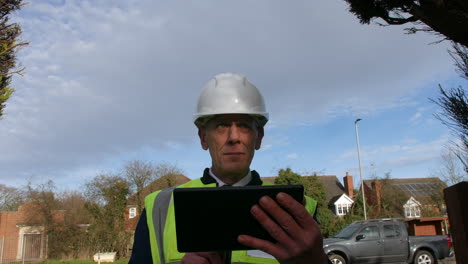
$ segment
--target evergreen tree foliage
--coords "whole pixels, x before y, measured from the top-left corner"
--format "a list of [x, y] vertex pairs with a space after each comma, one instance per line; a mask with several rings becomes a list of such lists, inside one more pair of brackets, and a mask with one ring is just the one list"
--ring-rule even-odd
[[326, 203], [325, 205], [326, 199], [326, 192], [325, 188], [321, 182], [319, 181], [318, 177], [315, 173], [313, 176], [311, 176], [304, 178], [303, 182], [304, 186], [305, 194], [311, 197], [317, 201], [319, 208], [324, 208], [328, 209]]
[[[357, 218], [356, 220], [364, 220], [364, 209], [363, 205], [362, 192], [358, 191], [360, 190], [355, 190], [354, 193], [356, 194], [354, 198], [354, 202], [352, 206], [348, 215], [351, 215]], [[366, 213], [369, 214], [371, 210], [372, 212], [372, 207], [370, 206], [368, 201], [366, 201]]]
[[325, 239], [333, 235], [335, 231], [334, 228], [334, 223], [337, 219], [336, 215], [334, 215], [332, 211], [327, 208], [321, 208], [318, 209], [316, 217], [318, 221], [322, 235]]
[[435, 116], [439, 120], [456, 134], [462, 142], [453, 144], [451, 150], [453, 154], [457, 156], [457, 157], [463, 165], [466, 173], [468, 173], [468, 99], [467, 95], [462, 87], [457, 88], [453, 88], [448, 91], [445, 90], [439, 85], [440, 97], [436, 100], [431, 100], [442, 108], [442, 113], [436, 113]]
[[12, 74], [16, 73], [21, 74], [23, 69], [16, 69], [16, 53], [20, 47], [29, 44], [26, 42], [21, 42], [19, 39], [21, 32], [21, 27], [16, 23], [9, 23], [11, 13], [21, 8], [22, 4], [22, 0], [2, 0], [0, 3], [0, 118], [2, 117], [6, 102], [10, 97], [14, 90], [14, 89], [10, 87], [11, 79]]
[[415, 33], [419, 31], [430, 32], [468, 47], [468, 4], [466, 0], [448, 0], [432, 1], [428, 0], [414, 1], [392, 0], [345, 0], [350, 6], [350, 12], [357, 16], [361, 23], [368, 24], [373, 20], [379, 18], [386, 22], [382, 25], [401, 25], [409, 23], [414, 25], [406, 29], [407, 33]]
[[313, 176], [303, 177], [297, 173], [293, 172], [289, 167], [285, 169], [279, 169], [278, 176], [275, 180], [275, 184], [302, 184], [304, 187], [304, 194], [312, 198], [317, 201], [317, 213], [316, 217], [317, 219], [323, 236], [326, 237], [337, 232], [336, 223], [339, 219], [328, 207], [325, 203], [326, 197], [326, 193], [325, 189], [323, 185], [320, 181], [317, 175], [315, 173]]

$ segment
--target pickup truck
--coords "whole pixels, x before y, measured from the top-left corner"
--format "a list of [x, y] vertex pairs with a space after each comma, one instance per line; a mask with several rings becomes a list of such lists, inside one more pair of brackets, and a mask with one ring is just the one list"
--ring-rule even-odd
[[333, 264], [379, 263], [398, 262], [402, 262], [418, 264], [435, 264], [438, 260], [446, 258], [450, 255], [451, 240], [448, 236], [409, 236], [405, 222], [392, 219], [387, 220], [383, 219], [374, 219], [365, 221], [356, 221], [344, 228], [336, 235], [332, 238], [324, 239], [324, 250]]

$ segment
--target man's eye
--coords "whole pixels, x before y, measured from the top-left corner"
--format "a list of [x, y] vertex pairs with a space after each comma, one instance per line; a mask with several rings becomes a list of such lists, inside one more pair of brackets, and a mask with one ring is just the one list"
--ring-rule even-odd
[[218, 128], [225, 128], [229, 126], [228, 124], [224, 123], [220, 123], [215, 126]]

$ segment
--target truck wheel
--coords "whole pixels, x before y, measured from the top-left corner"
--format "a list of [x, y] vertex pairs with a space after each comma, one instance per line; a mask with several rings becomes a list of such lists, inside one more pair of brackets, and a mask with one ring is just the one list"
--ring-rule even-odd
[[414, 260], [414, 264], [435, 264], [434, 258], [430, 252], [423, 250], [421, 250], [416, 253]]
[[332, 254], [328, 255], [328, 256], [332, 264], [346, 264], [346, 263], [345, 259], [341, 256], [336, 254]]

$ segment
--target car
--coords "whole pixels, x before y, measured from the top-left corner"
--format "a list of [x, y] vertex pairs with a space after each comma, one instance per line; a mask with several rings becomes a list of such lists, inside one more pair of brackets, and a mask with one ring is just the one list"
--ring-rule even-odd
[[450, 237], [445, 235], [427, 236], [409, 236], [406, 225], [403, 221], [396, 219], [373, 219], [364, 221], [356, 221], [342, 229], [338, 234], [331, 238], [324, 239], [324, 250], [333, 264], [385, 263], [404, 262], [418, 264], [435, 264], [439, 260], [449, 257], [451, 242]]

